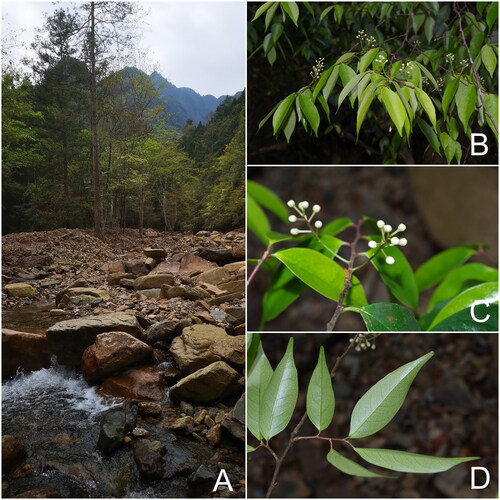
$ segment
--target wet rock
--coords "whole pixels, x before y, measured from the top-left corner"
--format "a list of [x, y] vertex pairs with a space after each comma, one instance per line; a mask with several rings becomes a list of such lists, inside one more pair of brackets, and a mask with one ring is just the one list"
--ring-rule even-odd
[[241, 375], [223, 361], [218, 361], [189, 375], [178, 382], [170, 389], [170, 395], [171, 399], [201, 402], [208, 402], [223, 399], [232, 395], [240, 389], [239, 380]]
[[143, 428], [139, 427], [135, 427], [132, 431], [132, 435], [136, 437], [141, 438], [150, 436], [150, 432]]
[[213, 343], [217, 341], [226, 341], [229, 337], [223, 329], [212, 325], [193, 325], [184, 329], [181, 336], [174, 339], [171, 346], [170, 351], [180, 369], [184, 373], [192, 373], [212, 363], [221, 359], [221, 357], [210, 349]]
[[192, 405], [187, 402], [183, 401], [181, 401], [179, 407], [180, 411], [185, 414], [192, 417], [194, 414], [194, 409]]
[[82, 355], [86, 348], [94, 343], [97, 335], [105, 332], [116, 331], [126, 332], [142, 341], [144, 337], [143, 330], [135, 316], [124, 313], [111, 313], [102, 315], [62, 321], [55, 324], [47, 330], [47, 337], [50, 352], [56, 355], [60, 364], [67, 365], [80, 365]]
[[219, 267], [210, 270], [202, 273], [198, 275], [193, 279], [198, 282], [203, 282], [214, 285], [218, 285], [221, 282], [226, 280], [230, 278], [230, 274], [226, 269]]
[[36, 294], [36, 289], [32, 286], [26, 283], [10, 283], [4, 286], [4, 290], [9, 296], [14, 297], [24, 297], [33, 298]]
[[69, 313], [63, 309], [51, 309], [49, 312], [50, 316], [55, 317], [68, 316]]
[[195, 413], [194, 420], [195, 425], [197, 426], [201, 425], [204, 421], [204, 420], [208, 415], [208, 411], [204, 408]]
[[152, 345], [156, 342], [160, 341], [171, 342], [174, 337], [178, 336], [181, 332], [176, 331], [177, 322], [169, 320], [165, 320], [158, 323], [152, 325], [146, 330], [145, 334], [147, 342]]
[[60, 498], [63, 496], [58, 492], [53, 490], [41, 489], [32, 489], [19, 494], [14, 496], [13, 498]]
[[107, 282], [111, 285], [116, 285], [120, 284], [122, 280], [127, 279], [135, 280], [135, 276], [131, 273], [121, 272], [117, 272], [119, 273], [113, 273], [107, 276]]
[[19, 369], [28, 372], [34, 371], [50, 367], [50, 357], [47, 339], [44, 334], [36, 334], [23, 332], [7, 329], [2, 329], [2, 378], [9, 378], [15, 376]]
[[165, 249], [155, 248], [145, 248], [143, 251], [146, 256], [146, 257], [155, 258], [165, 258], [169, 255]]
[[54, 438], [50, 439], [50, 442], [52, 442], [57, 446], [65, 447], [66, 446], [73, 446], [81, 442], [81, 440], [77, 438], [73, 438], [69, 435], [65, 433], [58, 433]]
[[112, 374], [134, 364], [151, 359], [153, 352], [153, 348], [129, 334], [124, 332], [118, 332], [114, 331], [97, 335], [96, 342], [85, 350], [82, 357], [82, 371], [85, 379], [89, 384], [94, 384]]
[[151, 402], [140, 402], [138, 405], [138, 413], [141, 415], [159, 417], [157, 416], [161, 416], [162, 412], [162, 408], [160, 404]]
[[179, 271], [184, 272], [190, 273], [194, 271], [198, 271], [201, 272], [209, 270], [217, 266], [216, 264], [200, 257], [192, 254], [188, 254], [183, 257], [180, 263]]
[[194, 473], [189, 476], [188, 481], [189, 486], [197, 486], [204, 485], [208, 483], [215, 484], [216, 478], [217, 480], [217, 475], [213, 472], [205, 465], [200, 465]]
[[174, 276], [171, 274], [152, 274], [144, 276], [137, 277], [134, 283], [134, 289], [139, 290], [149, 289], [154, 288], [160, 288], [164, 285], [174, 285]]
[[117, 450], [122, 445], [124, 437], [131, 432], [135, 425], [136, 415], [135, 409], [129, 407], [125, 408], [112, 408], [102, 415], [100, 423], [100, 432], [96, 448], [104, 454], [110, 454]]
[[181, 430], [185, 430], [186, 434], [190, 434], [193, 430], [194, 424], [193, 418], [190, 416], [183, 417], [172, 417], [168, 420], [167, 425], [168, 429], [177, 431]]
[[204, 425], [209, 428], [213, 427], [215, 424], [214, 420], [208, 415], [206, 415], [203, 422], [204, 422]]
[[9, 435], [4, 435], [2, 438], [2, 467], [4, 474], [11, 471], [23, 464], [27, 457], [27, 453], [25, 447], [16, 437]]
[[222, 425], [218, 424], [213, 426], [209, 429], [205, 435], [205, 437], [209, 443], [213, 446], [215, 446], [220, 443], [221, 437], [221, 426]]
[[141, 479], [148, 480], [162, 479], [165, 473], [165, 462], [162, 455], [166, 454], [166, 448], [160, 441], [153, 441], [146, 439], [142, 439], [134, 443], [134, 459]]
[[117, 397], [123, 397], [129, 399], [147, 401], [159, 401], [163, 400], [164, 380], [160, 370], [155, 366], [146, 366], [144, 367], [130, 369], [116, 376], [106, 379], [99, 387], [99, 393]]
[[133, 260], [125, 261], [124, 263], [125, 271], [134, 275], [134, 276], [138, 276], [143, 275], [148, 273], [149, 271], [146, 265], [142, 260], [138, 259], [131, 259]]

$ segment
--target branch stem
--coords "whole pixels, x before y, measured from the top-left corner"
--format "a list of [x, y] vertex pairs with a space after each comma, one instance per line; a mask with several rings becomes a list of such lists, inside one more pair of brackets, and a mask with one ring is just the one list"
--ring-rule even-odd
[[261, 258], [256, 265], [247, 281], [247, 287], [251, 282], [261, 266], [265, 260], [267, 260], [270, 256], [269, 254], [273, 243], [269, 243]]

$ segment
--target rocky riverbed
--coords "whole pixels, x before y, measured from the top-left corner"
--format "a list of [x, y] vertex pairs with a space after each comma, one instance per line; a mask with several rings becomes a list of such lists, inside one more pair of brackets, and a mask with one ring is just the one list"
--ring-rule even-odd
[[[132, 230], [110, 233], [103, 242], [86, 231], [61, 229], [47, 232], [11, 234], [3, 237], [3, 328], [2, 332], [3, 424], [3, 497], [121, 497], [244, 496], [244, 431], [245, 289], [244, 234], [240, 231], [225, 233], [202, 231], [194, 235], [158, 233], [149, 229], [142, 239]], [[221, 469], [225, 470], [234, 491], [222, 485], [217, 492], [211, 493]]]

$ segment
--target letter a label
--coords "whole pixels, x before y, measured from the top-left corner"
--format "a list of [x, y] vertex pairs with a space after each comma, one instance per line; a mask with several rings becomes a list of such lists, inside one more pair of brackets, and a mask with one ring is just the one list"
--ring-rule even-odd
[[231, 484], [226, 472], [225, 469], [221, 469], [218, 477], [212, 492], [216, 492], [218, 490], [219, 486], [225, 486], [232, 492], [234, 491]]

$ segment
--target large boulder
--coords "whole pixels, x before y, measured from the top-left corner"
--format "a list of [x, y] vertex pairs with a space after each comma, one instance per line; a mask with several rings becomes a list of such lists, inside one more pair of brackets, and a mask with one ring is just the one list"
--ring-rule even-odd
[[229, 279], [231, 275], [227, 270], [221, 267], [218, 267], [211, 270], [203, 272], [195, 277], [195, 281], [200, 282], [208, 283], [213, 285], [217, 285], [220, 283]]
[[160, 288], [164, 285], [174, 285], [174, 276], [171, 274], [149, 274], [151, 275], [142, 276], [138, 277], [134, 282], [134, 289], [139, 290], [149, 289], [156, 288]]
[[141, 276], [139, 275], [147, 274], [149, 271], [146, 265], [142, 260], [138, 259], [131, 259], [133, 260], [125, 261], [124, 264], [125, 272], [130, 273], [136, 276]]
[[145, 367], [132, 368], [116, 376], [106, 379], [99, 387], [98, 392], [103, 395], [108, 395], [114, 397], [121, 397], [132, 400], [153, 401], [161, 401], [163, 398], [164, 380], [162, 376], [162, 372], [155, 366], [143, 366]]
[[232, 254], [232, 250], [225, 248], [214, 248], [200, 247], [195, 251], [198, 256], [208, 261], [214, 262], [218, 264], [222, 265], [226, 264], [235, 260]]
[[181, 261], [179, 270], [182, 272], [187, 272], [189, 273], [197, 271], [200, 272], [206, 271], [217, 267], [216, 264], [198, 256], [192, 254], [188, 254], [183, 257]]
[[2, 467], [4, 474], [11, 471], [22, 464], [27, 458], [27, 453], [23, 445], [16, 437], [9, 435], [4, 435], [2, 438]]
[[85, 287], [74, 287], [72, 288], [68, 288], [65, 293], [70, 297], [86, 295], [89, 296], [107, 299], [110, 297], [109, 293], [107, 290]]
[[161, 262], [152, 269], [149, 274], [151, 275], [156, 274], [166, 274], [175, 273], [179, 272], [180, 264], [179, 262], [170, 262], [165, 261]]
[[228, 336], [224, 339], [218, 340], [211, 345], [209, 350], [222, 360], [239, 365], [244, 366], [245, 362], [245, 335], [235, 336]]
[[170, 388], [170, 397], [176, 401], [187, 400], [197, 402], [210, 402], [223, 399], [231, 396], [241, 389], [239, 382], [241, 375], [227, 364], [222, 361], [218, 361], [203, 368], [182, 379]]
[[213, 352], [210, 348], [216, 341], [226, 341], [229, 337], [224, 329], [215, 326], [204, 324], [199, 325], [194, 325], [184, 328], [181, 336], [174, 338], [171, 346], [170, 351], [181, 371], [187, 374], [192, 373], [212, 363], [221, 359], [221, 357], [217, 352]]
[[170, 342], [174, 337], [179, 336], [181, 332], [176, 328], [179, 323], [175, 321], [169, 320], [164, 320], [150, 326], [145, 333], [147, 342], [152, 345], [157, 341], [161, 341]]
[[123, 439], [134, 427], [136, 419], [136, 413], [135, 409], [127, 408], [112, 408], [102, 415], [100, 423], [100, 432], [96, 448], [106, 455], [112, 453], [122, 445]]
[[153, 348], [129, 334], [124, 332], [113, 331], [97, 335], [95, 343], [90, 346], [84, 351], [82, 359], [82, 371], [85, 379], [89, 384], [94, 384], [108, 376], [114, 373], [132, 365], [152, 358], [153, 352]]
[[50, 357], [46, 335], [22, 332], [6, 329], [2, 329], [2, 377], [7, 378], [15, 376], [18, 369], [28, 372], [50, 367]]
[[165, 463], [163, 456], [166, 452], [166, 446], [159, 441], [154, 441], [146, 439], [140, 439], [134, 443], [134, 459], [141, 479], [146, 480], [155, 480], [162, 479], [165, 473]]
[[126, 332], [140, 340], [144, 340], [144, 334], [143, 330], [135, 316], [120, 312], [63, 321], [57, 323], [48, 329], [46, 333], [50, 352], [56, 355], [59, 363], [65, 365], [79, 365], [84, 351], [88, 347], [94, 343], [97, 335], [107, 332], [114, 331]]
[[9, 296], [14, 297], [26, 297], [31, 298], [36, 295], [36, 289], [32, 286], [26, 283], [10, 283], [4, 286], [4, 290]]

